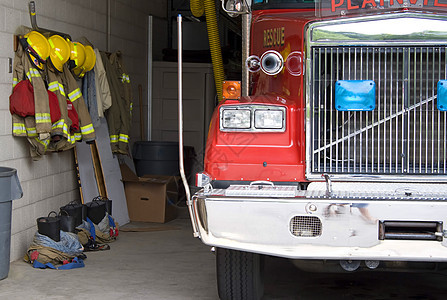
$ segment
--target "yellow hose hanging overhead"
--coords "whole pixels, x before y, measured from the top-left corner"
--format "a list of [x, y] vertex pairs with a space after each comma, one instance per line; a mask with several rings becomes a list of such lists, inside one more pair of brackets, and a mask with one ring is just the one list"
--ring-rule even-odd
[[224, 80], [224, 74], [220, 42], [218, 29], [216, 15], [215, 0], [190, 0], [190, 7], [192, 14], [196, 17], [201, 17], [205, 11], [207, 27], [211, 55], [215, 82], [219, 103], [222, 99], [222, 83]]
[[190, 3], [190, 9], [193, 15], [198, 18], [202, 16], [204, 13], [204, 0], [191, 0]]

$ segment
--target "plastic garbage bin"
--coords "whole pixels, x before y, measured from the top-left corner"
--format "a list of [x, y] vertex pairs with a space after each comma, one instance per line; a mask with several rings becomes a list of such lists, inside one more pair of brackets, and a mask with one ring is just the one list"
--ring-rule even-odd
[[[179, 146], [178, 142], [160, 141], [138, 141], [133, 144], [133, 158], [136, 170], [137, 176], [141, 177], [145, 175], [155, 175], [178, 176], [180, 175], [179, 170]], [[196, 154], [194, 147], [190, 146], [183, 146], [185, 172], [188, 179], [192, 176], [191, 175]]]
[[179, 176], [179, 146], [178, 142], [154, 141], [136, 141], [133, 146], [133, 157], [136, 170], [137, 176], [141, 177], [146, 174], [151, 175]]
[[0, 280], [1, 280], [7, 277], [9, 272], [10, 258], [11, 228], [12, 200], [21, 198], [23, 195], [22, 189], [18, 178], [16, 169], [4, 167], [0, 167]]

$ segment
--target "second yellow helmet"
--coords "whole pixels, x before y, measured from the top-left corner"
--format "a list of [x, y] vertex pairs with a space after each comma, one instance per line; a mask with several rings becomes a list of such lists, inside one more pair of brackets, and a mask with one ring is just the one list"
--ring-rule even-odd
[[62, 72], [63, 68], [63, 64], [67, 62], [70, 57], [71, 51], [69, 43], [63, 38], [58, 35], [54, 35], [47, 39], [49, 40], [48, 41], [50, 46], [50, 60], [52, 65], [60, 72]]

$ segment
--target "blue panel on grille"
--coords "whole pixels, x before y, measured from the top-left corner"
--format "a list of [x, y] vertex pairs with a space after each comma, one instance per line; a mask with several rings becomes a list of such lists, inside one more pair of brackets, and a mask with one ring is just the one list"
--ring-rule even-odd
[[335, 82], [335, 106], [338, 111], [370, 111], [374, 110], [376, 105], [375, 92], [375, 82], [371, 80], [340, 80]]
[[447, 111], [447, 80], [439, 80], [437, 84], [437, 109], [441, 111]]

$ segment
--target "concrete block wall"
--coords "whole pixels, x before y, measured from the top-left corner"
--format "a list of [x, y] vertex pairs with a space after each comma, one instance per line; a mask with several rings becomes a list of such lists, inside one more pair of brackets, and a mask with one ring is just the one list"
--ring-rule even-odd
[[[36, 218], [46, 215], [71, 201], [79, 198], [74, 162], [73, 151], [48, 154], [39, 161], [32, 161], [30, 156], [26, 139], [12, 137], [11, 120], [8, 101], [12, 85], [12, 75], [8, 71], [8, 58], [13, 58], [13, 35], [19, 25], [31, 26], [28, 10], [28, 0], [0, 0], [0, 100], [0, 165], [17, 169], [24, 194], [23, 199], [13, 200], [11, 243], [11, 261], [21, 259], [32, 240], [33, 236], [37, 229]], [[161, 49], [167, 46], [167, 22], [166, 18], [167, 0], [148, 1], [144, 0], [35, 0], [38, 26], [70, 34], [74, 40], [82, 36], [87, 37], [99, 50], [122, 51], [133, 88], [134, 108], [134, 122], [139, 122], [138, 85], [141, 84], [143, 88], [143, 101], [147, 104], [147, 15], [155, 16], [157, 49], [153, 49], [155, 59], [161, 59]], [[108, 3], [110, 3], [111, 26], [110, 49], [107, 49], [107, 39]], [[134, 123], [131, 139], [139, 138], [139, 125]]]

